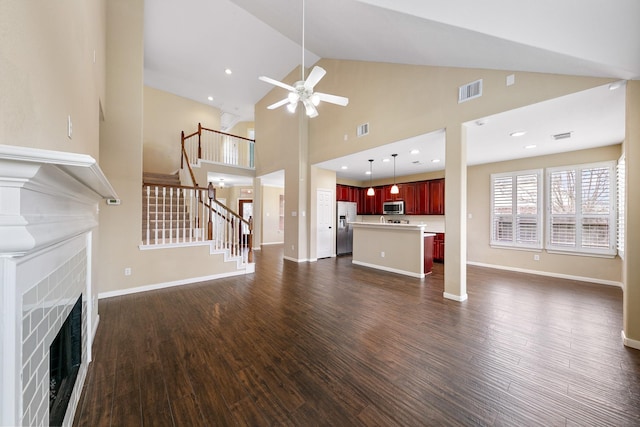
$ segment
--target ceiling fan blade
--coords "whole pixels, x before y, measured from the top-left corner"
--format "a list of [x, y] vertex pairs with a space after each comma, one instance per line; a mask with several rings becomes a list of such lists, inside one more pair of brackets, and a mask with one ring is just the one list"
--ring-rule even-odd
[[349, 101], [349, 99], [345, 97], [334, 95], [317, 92], [313, 93], [318, 96], [321, 101], [323, 101], [339, 105], [344, 106], [348, 105]]
[[290, 91], [295, 91], [294, 87], [265, 76], [260, 76], [259, 79], [260, 80], [282, 88], [286, 89]]
[[312, 91], [315, 85], [323, 78], [326, 73], [324, 69], [318, 66], [315, 66], [307, 78], [304, 84], [305, 89]]
[[288, 98], [286, 98], [284, 99], [279, 101], [275, 103], [268, 106], [267, 109], [275, 109], [288, 103], [289, 102]]

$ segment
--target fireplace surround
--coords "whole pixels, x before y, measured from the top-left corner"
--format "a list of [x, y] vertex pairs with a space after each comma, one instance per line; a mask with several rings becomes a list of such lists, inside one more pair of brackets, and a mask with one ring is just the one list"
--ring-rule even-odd
[[97, 299], [92, 276], [93, 236], [98, 223], [98, 206], [102, 198], [117, 198], [115, 192], [93, 158], [86, 155], [0, 145], [0, 275], [1, 279], [0, 298], [0, 425], [50, 425], [49, 410], [51, 381], [50, 362], [51, 346], [75, 306], [80, 305], [79, 323], [80, 335], [80, 362], [77, 368], [77, 376], [69, 393], [69, 402], [61, 420], [53, 420], [54, 424], [69, 426], [72, 422], [91, 358], [91, 344], [98, 322]]

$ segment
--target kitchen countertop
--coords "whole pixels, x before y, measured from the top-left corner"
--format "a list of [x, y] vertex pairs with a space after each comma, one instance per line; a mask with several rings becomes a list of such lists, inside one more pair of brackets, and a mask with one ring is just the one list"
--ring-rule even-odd
[[383, 223], [377, 222], [350, 222], [349, 224], [359, 227], [391, 228], [398, 229], [407, 230], [405, 231], [414, 230], [421, 230], [426, 233], [444, 233], [444, 230], [437, 229], [437, 230], [431, 229], [440, 227], [431, 227], [427, 224], [409, 223], [391, 223], [387, 222]]

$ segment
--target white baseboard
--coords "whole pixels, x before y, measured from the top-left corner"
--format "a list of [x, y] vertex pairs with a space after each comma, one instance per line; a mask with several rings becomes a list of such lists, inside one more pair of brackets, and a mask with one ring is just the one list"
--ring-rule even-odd
[[261, 243], [262, 246], [276, 245], [280, 245], [284, 244], [284, 241], [280, 242], [275, 242]]
[[640, 350], [640, 341], [631, 339], [626, 337], [624, 330], [622, 330], [621, 333], [622, 340], [624, 345], [628, 347], [633, 348], [637, 350]]
[[467, 265], [471, 265], [476, 266], [496, 269], [538, 275], [556, 278], [573, 280], [618, 287], [623, 288], [623, 284], [621, 282], [599, 279], [588, 277], [570, 275], [550, 272], [512, 267], [490, 264], [474, 262], [467, 262]]
[[463, 295], [457, 295], [445, 292], [444, 291], [443, 296], [444, 298], [460, 302], [466, 301], [468, 299], [468, 295], [466, 293]]
[[[160, 289], [171, 287], [191, 284], [201, 282], [247, 274], [253, 272], [249, 268], [245, 271], [237, 271], [207, 276], [192, 278], [169, 282], [147, 285], [134, 288], [105, 292], [97, 294], [99, 299], [121, 296]], [[255, 271], [255, 264], [247, 264], [247, 266], [252, 266]]]
[[423, 274], [421, 274], [403, 270], [372, 264], [354, 260], [352, 260], [352, 263], [358, 265], [376, 269], [390, 272], [405, 275], [416, 278], [423, 278], [426, 276]]
[[284, 259], [290, 261], [298, 263], [302, 263], [310, 261], [307, 259], [298, 259], [287, 256], [283, 256]]
[[99, 313], [96, 317], [96, 320], [93, 326], [92, 330], [91, 341], [94, 342], [92, 341], [96, 338], [95, 337], [100, 320], [100, 316]]

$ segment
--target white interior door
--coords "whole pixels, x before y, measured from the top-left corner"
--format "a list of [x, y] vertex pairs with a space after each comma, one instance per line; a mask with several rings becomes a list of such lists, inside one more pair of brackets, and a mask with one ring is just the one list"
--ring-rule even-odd
[[317, 190], [317, 258], [322, 258], [331, 257], [333, 254], [334, 243], [333, 214], [333, 193], [329, 190], [321, 190]]

